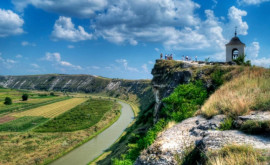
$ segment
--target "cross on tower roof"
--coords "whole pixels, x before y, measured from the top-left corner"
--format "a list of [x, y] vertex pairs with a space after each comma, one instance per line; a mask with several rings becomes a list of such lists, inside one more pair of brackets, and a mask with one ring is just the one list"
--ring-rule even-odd
[[237, 25], [235, 28], [235, 38], [237, 35]]

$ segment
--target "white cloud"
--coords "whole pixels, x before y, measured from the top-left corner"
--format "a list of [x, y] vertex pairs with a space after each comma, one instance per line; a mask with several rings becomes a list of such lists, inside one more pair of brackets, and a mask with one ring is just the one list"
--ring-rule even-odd
[[97, 70], [101, 68], [98, 66], [92, 66], [91, 68]]
[[35, 47], [37, 45], [34, 43], [29, 43], [28, 41], [24, 41], [20, 44], [23, 46], [31, 46]]
[[0, 54], [0, 66], [4, 66], [5, 68], [9, 69], [15, 66], [16, 63], [19, 63], [17, 61], [10, 59], [6, 59], [1, 56], [2, 54], [1, 52]]
[[70, 49], [72, 49], [76, 47], [73, 45], [70, 45], [66, 46]]
[[155, 63], [152, 61], [148, 61], [148, 64], [152, 64], [151, 65]]
[[142, 67], [143, 71], [146, 73], [150, 73], [147, 67], [147, 64], [143, 64]]
[[233, 34], [234, 30], [233, 28], [236, 26], [237, 26], [237, 33], [240, 35], [246, 35], [248, 34], [247, 29], [248, 31], [248, 26], [247, 22], [243, 21], [243, 17], [247, 15], [247, 12], [239, 9], [234, 6], [233, 6], [229, 8], [228, 16], [229, 22], [225, 28], [227, 29], [229, 34]]
[[127, 70], [133, 72], [139, 72], [137, 68], [131, 67], [129, 66], [127, 60], [125, 59], [119, 59], [117, 60], [116, 61], [116, 62], [123, 65], [126, 71]]
[[61, 57], [60, 53], [55, 52], [57, 53], [53, 53], [47, 52], [45, 56], [45, 60], [49, 61], [53, 61], [60, 62], [61, 61]]
[[83, 18], [88, 18], [94, 16], [97, 11], [102, 11], [107, 6], [108, 2], [108, 0], [23, 0], [25, 1], [19, 0], [12, 0], [12, 1], [15, 6], [17, 10], [22, 11], [29, 5], [32, 5], [43, 10], [56, 13], [60, 15], [71, 16]]
[[259, 54], [260, 48], [259, 42], [253, 42], [248, 46], [247, 46], [246, 50], [247, 58], [251, 60], [255, 59], [257, 58]]
[[11, 35], [15, 35], [22, 34], [24, 32], [22, 28], [23, 24], [24, 24], [24, 20], [20, 18], [17, 14], [10, 10], [8, 10], [0, 9], [0, 37], [6, 37]]
[[65, 61], [63, 61], [62, 62], [60, 53], [54, 52], [56, 53], [53, 53], [47, 52], [44, 58], [44, 60], [50, 61], [55, 63], [56, 64], [60, 66], [67, 67], [79, 70], [83, 69], [82, 68], [82, 67], [78, 65], [74, 65], [69, 62]]
[[249, 5], [258, 5], [264, 2], [269, 2], [270, 0], [237, 0], [237, 1], [241, 6], [242, 4]]
[[20, 54], [16, 55], [16, 58], [20, 58], [24, 57]]
[[70, 17], [68, 17], [60, 16], [58, 20], [57, 19], [54, 25], [54, 29], [52, 33], [52, 36], [53, 40], [66, 40], [75, 42], [92, 39], [92, 34], [87, 33], [82, 26], [78, 26], [78, 29], [76, 29], [74, 24], [72, 22]]
[[32, 67], [37, 69], [37, 68], [41, 67], [37, 64], [34, 63], [30, 65], [32, 66]]
[[191, 0], [184, 0], [180, 1], [174, 0], [150, 0], [130, 1], [122, 0], [109, 6], [106, 12], [101, 13], [96, 17], [95, 21], [91, 27], [96, 30], [96, 34], [111, 42], [118, 43], [116, 44], [128, 43], [132, 45], [136, 45], [139, 41], [156, 42], [165, 42], [173, 39], [172, 32], [179, 31], [174, 27], [176, 26], [180, 28], [197, 25], [199, 22], [199, 18], [194, 14], [194, 10], [200, 7], [197, 3], [195, 3]]
[[160, 51], [159, 48], [155, 48], [155, 51], [158, 52]]
[[260, 58], [252, 60], [251, 59], [251, 63], [254, 65], [260, 66], [268, 68], [270, 68], [270, 58], [262, 57], [264, 58]]

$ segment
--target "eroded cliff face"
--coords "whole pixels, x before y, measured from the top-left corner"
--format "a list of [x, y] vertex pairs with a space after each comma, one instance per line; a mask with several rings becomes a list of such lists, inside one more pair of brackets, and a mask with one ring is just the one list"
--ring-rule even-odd
[[155, 123], [158, 119], [159, 113], [163, 105], [162, 100], [164, 98], [170, 95], [173, 91], [178, 85], [183, 84], [189, 83], [192, 77], [196, 74], [194, 71], [194, 67], [200, 67], [203, 65], [199, 65], [190, 63], [186, 63], [178, 61], [162, 60], [157, 60], [155, 65], [151, 72], [153, 76], [152, 82], [151, 82], [155, 99], [154, 117], [154, 121]]
[[150, 80], [131, 80], [115, 79], [111, 79], [100, 77], [88, 75], [68, 75], [50, 74], [48, 75], [40, 75], [18, 76], [0, 76], [0, 86], [7, 88], [21, 89], [36, 90], [41, 90], [52, 91], [50, 90], [59, 91], [74, 92], [97, 93], [105, 93], [113, 97], [118, 97], [122, 99], [128, 100], [132, 97], [135, 96], [141, 106], [147, 108], [154, 100], [153, 93], [151, 87]]

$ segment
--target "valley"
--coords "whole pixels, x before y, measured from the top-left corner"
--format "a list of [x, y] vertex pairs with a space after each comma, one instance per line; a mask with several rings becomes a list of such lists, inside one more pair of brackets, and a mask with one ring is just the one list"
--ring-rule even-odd
[[[54, 96], [50, 96], [51, 92], [7, 89], [1, 88], [1, 96], [12, 98], [13, 104], [9, 105], [1, 105], [4, 110], [0, 118], [0, 143], [2, 151], [0, 154], [0, 160], [1, 164], [47, 164], [67, 153], [73, 149], [87, 142], [117, 121], [121, 114], [121, 105], [114, 100], [98, 97], [88, 95], [83, 97], [80, 94], [71, 96], [64, 95], [59, 92], [54, 92]], [[21, 101], [22, 94], [29, 94], [29, 100], [25, 101]], [[115, 135], [120, 137], [121, 131], [120, 133]]]
[[[239, 155], [252, 154], [254, 159], [240, 159], [248, 164], [265, 163], [270, 159], [268, 152], [270, 143], [267, 139], [269, 134], [269, 96], [270, 90], [269, 85], [269, 69], [252, 66], [218, 64], [206, 64], [202, 65], [178, 61], [157, 60], [152, 71], [153, 77], [152, 81], [144, 80], [122, 80], [93, 77], [91, 81], [85, 79], [92, 76], [81, 75], [85, 82], [80, 80], [80, 75], [55, 75], [25, 76], [4, 76], [0, 82], [2, 86], [2, 96], [11, 96], [15, 102], [11, 105], [2, 105], [3, 111], [0, 120], [0, 142], [6, 152], [0, 155], [1, 163], [5, 164], [15, 164], [19, 162], [23, 164], [71, 164], [75, 161], [84, 164], [111, 164], [115, 165], [122, 164], [192, 164], [199, 161], [205, 164], [215, 164], [215, 161], [232, 161], [237, 164]], [[31, 98], [27, 102], [22, 102], [19, 96], [28, 91]], [[125, 117], [123, 111], [127, 106], [132, 114]], [[44, 90], [40, 91], [41, 83], [51, 81], [43, 86]], [[18, 157], [11, 157], [18, 152]], [[125, 124], [119, 124], [123, 120]], [[41, 78], [41, 82], [36, 80]], [[13, 87], [18, 89], [8, 89]], [[50, 95], [53, 91], [54, 95]]]

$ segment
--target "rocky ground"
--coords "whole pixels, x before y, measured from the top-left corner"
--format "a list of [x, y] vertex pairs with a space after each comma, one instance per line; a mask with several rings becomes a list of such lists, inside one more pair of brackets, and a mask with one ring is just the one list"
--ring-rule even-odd
[[[266, 149], [270, 150], [270, 139], [262, 136], [247, 135], [237, 130], [231, 130], [223, 131], [217, 130], [223, 120], [224, 122], [225, 116], [223, 115], [218, 115], [209, 120], [206, 119], [201, 116], [198, 116], [187, 119], [160, 133], [155, 142], [147, 149], [143, 151], [137, 160], [135, 164], [139, 165], [142, 164], [160, 164], [158, 165], [177, 164], [174, 155], [183, 156], [184, 152], [189, 149], [199, 145], [205, 152], [215, 149], [213, 150], [219, 149], [225, 145], [230, 144], [245, 144], [250, 145], [258, 149]], [[242, 121], [251, 120], [270, 120], [270, 112], [254, 112], [249, 115], [245, 116], [240, 116], [238, 120]]]

